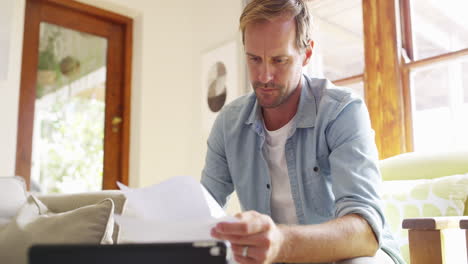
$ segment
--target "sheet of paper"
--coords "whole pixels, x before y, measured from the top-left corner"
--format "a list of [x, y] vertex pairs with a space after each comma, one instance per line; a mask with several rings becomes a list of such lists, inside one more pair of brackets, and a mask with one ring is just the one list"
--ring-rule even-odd
[[226, 214], [222, 207], [218, 204], [211, 194], [208, 192], [204, 186], [200, 184], [200, 186], [203, 192], [204, 197], [209, 209], [211, 217], [216, 218], [226, 217]]
[[237, 221], [235, 217], [226, 216], [224, 211], [204, 187], [197, 181], [191, 177], [187, 176], [178, 176], [156, 185], [138, 189], [132, 189], [120, 183], [117, 184], [127, 198], [127, 206], [128, 212], [123, 215], [116, 215], [115, 219], [121, 228], [121, 242], [129, 243], [134, 242], [140, 243], [151, 242], [175, 242], [209, 240], [213, 239], [210, 234], [210, 230], [217, 223], [223, 221]]
[[149, 219], [163, 221], [177, 221], [189, 218], [193, 220], [207, 219], [210, 215], [210, 210], [205, 200], [204, 195], [199, 182], [188, 176], [177, 176], [158, 184], [143, 188], [137, 189], [131, 189], [125, 186], [122, 190], [127, 198], [128, 205], [134, 209], [139, 216], [145, 219]]
[[138, 219], [139, 218], [120, 216], [116, 215], [115, 219], [121, 226], [122, 237], [121, 242], [128, 243], [132, 243], [136, 242], [141, 243], [150, 243], [155, 242], [162, 243], [204, 241], [215, 240], [210, 236], [210, 231], [218, 222], [225, 221], [233, 221], [233, 218], [229, 216], [223, 218], [201, 221], [168, 222], [161, 222], [152, 220]]

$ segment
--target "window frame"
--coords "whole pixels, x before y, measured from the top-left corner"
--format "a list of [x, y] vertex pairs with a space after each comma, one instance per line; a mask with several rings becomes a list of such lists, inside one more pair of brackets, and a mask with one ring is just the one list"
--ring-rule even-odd
[[[450, 62], [468, 54], [468, 48], [442, 54], [418, 60], [414, 59], [414, 38], [411, 20], [411, 0], [396, 0], [392, 1], [382, 0], [363, 0], [364, 43], [365, 61], [365, 67], [364, 80], [366, 100], [371, 118], [372, 126], [376, 133], [376, 142], [381, 159], [407, 152], [414, 152], [413, 107], [410, 74], [412, 70], [442, 63]], [[338, 80], [334, 83], [347, 84], [352, 83], [345, 80]], [[350, 81], [358, 80], [355, 75]]]

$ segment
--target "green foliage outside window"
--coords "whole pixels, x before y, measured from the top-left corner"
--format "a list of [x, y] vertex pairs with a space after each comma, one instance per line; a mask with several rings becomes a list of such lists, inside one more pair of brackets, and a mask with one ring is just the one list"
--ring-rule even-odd
[[101, 189], [103, 173], [103, 150], [104, 128], [104, 114], [105, 106], [103, 102], [97, 100], [75, 97], [65, 100], [57, 100], [52, 106], [48, 112], [44, 113], [44, 117], [41, 123], [40, 156], [40, 177], [39, 182], [45, 193], [63, 193], [87, 191], [93, 191]]

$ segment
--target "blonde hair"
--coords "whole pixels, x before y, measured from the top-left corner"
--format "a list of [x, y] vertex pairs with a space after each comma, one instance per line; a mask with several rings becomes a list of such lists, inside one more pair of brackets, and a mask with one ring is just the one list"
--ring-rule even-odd
[[274, 19], [285, 15], [287, 16], [294, 17], [296, 24], [296, 45], [299, 50], [304, 50], [312, 39], [311, 36], [311, 16], [307, 6], [303, 0], [253, 0], [245, 7], [240, 19], [240, 29], [242, 33], [242, 40], [245, 45], [245, 32], [246, 28], [249, 24], [261, 21], [270, 21]]

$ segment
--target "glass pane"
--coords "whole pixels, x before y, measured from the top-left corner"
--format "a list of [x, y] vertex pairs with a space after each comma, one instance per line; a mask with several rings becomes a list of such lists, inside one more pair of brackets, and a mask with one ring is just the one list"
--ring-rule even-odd
[[351, 88], [352, 90], [362, 98], [364, 99], [365, 92], [364, 91], [364, 83], [362, 82], [359, 82], [355, 83], [347, 85], [345, 86]]
[[467, 119], [468, 113], [468, 102], [466, 99], [466, 94], [468, 90], [468, 82], [466, 77], [468, 74], [468, 56], [458, 60], [424, 69], [413, 71], [411, 74], [411, 84], [413, 95], [413, 120], [415, 151], [446, 151], [463, 149], [468, 150], [468, 123]]
[[106, 69], [107, 39], [46, 23], [41, 22], [34, 122], [33, 149], [31, 179], [40, 189], [44, 193], [66, 193], [101, 190], [102, 186], [103, 168], [103, 153]]
[[[308, 71], [311, 75], [320, 77], [324, 76], [332, 80], [340, 79], [360, 74], [364, 72], [364, 51], [362, 5], [362, 0], [335, 1], [327, 0], [309, 1], [308, 3], [313, 16], [313, 36], [315, 43], [312, 63], [310, 63]], [[321, 69], [322, 73], [317, 73], [317, 69]]]
[[421, 59], [434, 56], [461, 49], [468, 48], [468, 21], [467, 16], [468, 4], [468, 0], [447, 0], [443, 1], [435, 0], [412, 0], [412, 29], [414, 35], [415, 59]]

